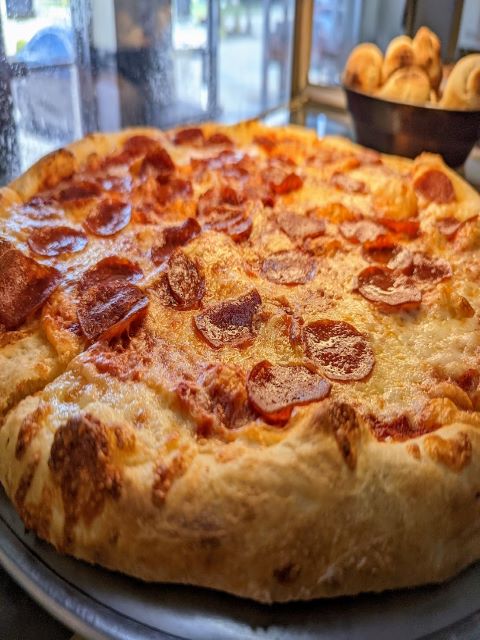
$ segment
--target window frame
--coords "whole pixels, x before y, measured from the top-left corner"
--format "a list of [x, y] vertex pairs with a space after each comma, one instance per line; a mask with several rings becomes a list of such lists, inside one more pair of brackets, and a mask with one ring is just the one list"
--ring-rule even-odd
[[295, 4], [294, 29], [293, 38], [292, 65], [291, 96], [292, 100], [300, 99], [306, 102], [312, 102], [342, 112], [346, 112], [346, 99], [342, 87], [328, 87], [314, 84], [309, 81], [309, 74], [311, 58], [312, 32], [314, 5], [314, 0], [297, 0]]

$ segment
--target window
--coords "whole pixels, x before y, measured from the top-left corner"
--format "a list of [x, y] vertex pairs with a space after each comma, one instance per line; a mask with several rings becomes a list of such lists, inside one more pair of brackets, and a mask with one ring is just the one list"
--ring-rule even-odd
[[339, 84], [343, 67], [350, 51], [360, 40], [360, 27], [362, 0], [315, 0], [313, 7], [312, 38], [309, 80], [312, 84], [317, 84], [326, 86]]
[[0, 132], [4, 140], [0, 168], [4, 180], [14, 173], [24, 169], [45, 153], [93, 130], [112, 130], [133, 125], [172, 126], [179, 123], [215, 119], [233, 121], [252, 117], [269, 108], [285, 102], [289, 99], [292, 38], [295, 0], [0, 0], [0, 94], [4, 102]]

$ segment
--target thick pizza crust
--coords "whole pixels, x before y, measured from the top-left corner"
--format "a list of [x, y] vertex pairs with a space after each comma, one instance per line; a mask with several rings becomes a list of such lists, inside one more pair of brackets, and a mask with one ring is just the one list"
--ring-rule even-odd
[[[169, 393], [160, 385], [157, 392], [142, 383], [123, 382], [100, 374], [81, 354], [68, 365], [34, 326], [26, 335], [9, 356], [8, 345], [0, 350], [0, 398], [11, 392], [10, 405], [27, 396], [4, 417], [0, 432], [0, 479], [27, 526], [64, 553], [148, 580], [183, 583], [211, 587], [266, 602], [327, 597], [442, 581], [480, 557], [480, 419], [477, 412], [460, 410], [446, 392], [431, 405], [441, 429], [406, 442], [378, 442], [364, 421], [334, 399], [296, 410], [287, 430], [251, 425], [230, 442], [193, 439], [192, 424], [178, 413]], [[95, 134], [44, 160], [9, 186], [25, 202], [56, 176], [66, 176], [94, 152], [105, 156], [133, 133], [127, 130], [119, 134]], [[478, 205], [478, 194], [441, 164], [454, 186], [466, 220]], [[64, 429], [70, 418], [84, 415], [81, 432], [88, 443], [81, 462], [68, 459], [67, 440], [74, 443], [79, 427]], [[77, 472], [83, 498], [81, 517], [73, 517], [68, 497]], [[412, 163], [401, 158], [384, 158], [393, 168], [409, 170]], [[341, 139], [332, 139], [332, 148], [361, 149]], [[289, 126], [287, 134], [312, 139], [312, 134]], [[147, 407], [150, 416], [141, 429], [138, 421]], [[32, 373], [41, 361], [45, 367], [37, 379]], [[66, 436], [52, 449], [60, 428]], [[163, 139], [161, 131], [139, 131]], [[57, 376], [40, 393], [28, 396]], [[439, 166], [439, 159], [432, 157], [433, 166]]]
[[[445, 580], [479, 557], [480, 549], [479, 416], [460, 412], [447, 402], [443, 410], [453, 422], [441, 430], [441, 453], [432, 453], [439, 444], [428, 435], [409, 443], [378, 443], [365, 426], [346, 436], [357, 461], [353, 468], [347, 464], [334, 433], [349, 427], [330, 400], [318, 408], [301, 410], [284, 436], [264, 447], [250, 440], [217, 446], [207, 441], [197, 448], [183, 474], [175, 478], [164, 500], [152, 501], [152, 485], [159, 454], [148, 437], [124, 424], [123, 439], [135, 438], [135, 444], [123, 451], [115, 450], [105, 461], [119, 469], [121, 490], [118, 498], [106, 500], [102, 511], [92, 522], [78, 522], [73, 529], [74, 543], [66, 546], [64, 528], [65, 509], [58, 484], [53, 482], [48, 463], [55, 429], [62, 417], [54, 410], [20, 462], [14, 455], [21, 422], [38, 407], [39, 398], [28, 398], [9, 416], [0, 434], [3, 454], [0, 475], [8, 493], [15, 502], [26, 523], [59, 549], [77, 557], [151, 581], [177, 582], [206, 586], [265, 602], [324, 597], [403, 587]], [[111, 425], [131, 403], [141, 406], [158, 403], [160, 421], [165, 408], [142, 388], [115, 390], [116, 409], [80, 391], [79, 406], [102, 423]], [[87, 372], [75, 372], [67, 381], [71, 387], [85, 389]], [[35, 471], [26, 500], [22, 500], [21, 484], [29, 481], [33, 466]], [[52, 396], [60, 386], [52, 383]]]

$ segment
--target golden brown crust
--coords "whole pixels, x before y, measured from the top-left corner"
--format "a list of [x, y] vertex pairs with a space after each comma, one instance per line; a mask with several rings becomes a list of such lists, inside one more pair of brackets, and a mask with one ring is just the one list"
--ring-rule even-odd
[[415, 56], [415, 64], [424, 69], [427, 73], [430, 79], [430, 83], [434, 92], [438, 90], [442, 77], [441, 46], [439, 38], [428, 27], [422, 26], [418, 30], [412, 42], [412, 45]]
[[382, 67], [383, 57], [382, 53], [378, 47], [371, 43], [364, 43], [354, 48], [350, 54], [345, 66], [343, 77], [343, 81], [346, 86], [365, 92], [373, 92], [380, 86], [382, 79]]
[[461, 109], [476, 110], [480, 109], [480, 54], [471, 54], [460, 59], [456, 64], [448, 77], [439, 106], [448, 109]]
[[[92, 476], [82, 476], [87, 464], [79, 466], [78, 492], [90, 494], [90, 482], [102, 482], [101, 500], [110, 492], [110, 497], [95, 520], [76, 521], [75, 541], [68, 550], [78, 557], [150, 580], [174, 581], [209, 586], [268, 602], [339, 595], [368, 590], [380, 590], [444, 580], [477, 557], [478, 549], [478, 427], [451, 424], [439, 446], [439, 436], [426, 436], [416, 442], [419, 453], [411, 457], [408, 444], [377, 443], [362, 424], [357, 464], [353, 469], [346, 463], [333, 434], [318, 429], [318, 424], [337, 424], [336, 407], [328, 405], [298, 417], [286, 437], [276, 444], [262, 450], [241, 444], [233, 458], [218, 464], [207, 449], [196, 456], [183, 474], [178, 474], [166, 495], [162, 490], [161, 500], [151, 499], [151, 480], [158, 477], [158, 467], [150, 456], [138, 452], [122, 470], [121, 490], [116, 475], [107, 483], [103, 465], [111, 458], [106, 454]], [[64, 502], [53, 477], [42, 473], [37, 461], [39, 454], [31, 450], [21, 469], [7, 471], [20, 479], [12, 482], [20, 512], [27, 522], [36, 522], [33, 516], [40, 507], [42, 517], [55, 512], [47, 532], [34, 525], [37, 532], [65, 551], [65, 527], [75, 509], [90, 502]], [[51, 500], [38, 502], [27, 491], [37, 466], [35, 495], [49, 495]], [[424, 488], [428, 486], [428, 505], [424, 499]], [[13, 415], [7, 428], [14, 432]], [[54, 437], [48, 433], [43, 447]]]
[[[85, 346], [61, 331], [73, 320], [67, 309], [56, 326], [43, 329], [39, 322], [56, 318], [56, 308], [66, 305], [52, 297], [46, 312], [22, 330], [35, 358], [51, 342], [53, 366], [35, 389], [56, 378], [35, 396], [13, 389], [14, 402], [27, 396], [5, 416], [0, 432], [0, 479], [27, 526], [65, 553], [146, 579], [208, 586], [266, 602], [326, 597], [443, 581], [480, 556], [478, 485], [480, 454], [477, 370], [479, 300], [471, 265], [477, 231], [471, 219], [478, 212], [479, 196], [435, 156], [425, 155], [413, 162], [371, 154], [347, 141], [331, 139], [318, 143], [313, 134], [294, 128], [271, 130], [252, 123], [229, 129], [204, 124], [205, 136], [220, 132], [239, 140], [262, 136], [300, 163], [303, 149], [310, 149], [302, 201], [289, 194], [280, 197], [281, 210], [296, 206], [301, 214], [321, 209], [330, 237], [307, 238], [309, 254], [321, 260], [318, 272], [304, 285], [280, 285], [265, 278], [250, 249], [215, 231], [206, 231], [182, 250], [201, 269], [207, 286], [202, 303], [207, 310], [220, 300], [241, 298], [255, 287], [264, 302], [260, 313], [251, 317], [251, 344], [214, 350], [191, 328], [197, 310], [166, 306], [155, 286], [159, 275], [138, 257], [146, 276], [141, 285], [150, 295], [149, 315], [142, 325], [131, 330], [129, 340]], [[298, 314], [306, 324], [331, 317], [355, 324], [354, 344], [365, 351], [366, 336], [375, 356], [375, 368], [362, 380], [332, 381], [331, 398], [296, 407], [285, 425], [272, 426], [250, 411], [238, 410], [245, 403], [244, 376], [254, 363], [268, 359], [278, 365], [303, 366]], [[422, 231], [416, 237], [401, 241], [413, 251], [429, 251], [454, 265], [454, 281], [424, 285], [422, 307], [413, 313], [385, 314], [353, 290], [350, 277], [366, 266], [360, 242], [350, 242], [335, 230], [340, 224], [357, 222], [372, 211], [393, 229]], [[251, 239], [267, 253], [299, 255], [301, 241], [272, 226], [264, 228], [260, 204], [256, 209]], [[102, 159], [134, 132], [91, 136], [71, 147], [77, 163]], [[462, 250], [438, 231], [437, 222], [456, 215], [464, 233]], [[16, 183], [17, 192], [27, 201], [40, 185], [34, 173]], [[136, 228], [139, 246], [150, 247], [148, 225]], [[202, 432], [186, 398], [193, 402], [208, 429]], [[0, 348], [0, 358], [23, 341], [15, 339]], [[167, 133], [147, 132], [169, 146]], [[53, 184], [41, 170], [41, 184]], [[372, 413], [382, 424], [372, 429]]]
[[376, 93], [377, 96], [389, 100], [414, 104], [423, 104], [429, 99], [430, 91], [430, 81], [425, 71], [419, 67], [413, 66], [406, 66], [398, 69], [391, 74], [384, 84]]
[[412, 39], [404, 34], [391, 40], [385, 53], [385, 56], [382, 67], [382, 81], [384, 84], [393, 73], [400, 69], [409, 67], [415, 65], [415, 56], [412, 44]]

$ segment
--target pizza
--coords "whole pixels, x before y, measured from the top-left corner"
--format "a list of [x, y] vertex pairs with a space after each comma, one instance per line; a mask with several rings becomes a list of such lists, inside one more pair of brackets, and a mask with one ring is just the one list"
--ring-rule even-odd
[[424, 153], [413, 161], [379, 154], [337, 137], [318, 139], [314, 133], [297, 127], [270, 128], [252, 122], [229, 127], [212, 124], [171, 130], [131, 129], [116, 134], [93, 134], [46, 157], [0, 192], [0, 481], [26, 526], [63, 553], [144, 579], [209, 587], [265, 602], [303, 600], [441, 582], [480, 557], [480, 293], [480, 200], [478, 194], [437, 156]]

